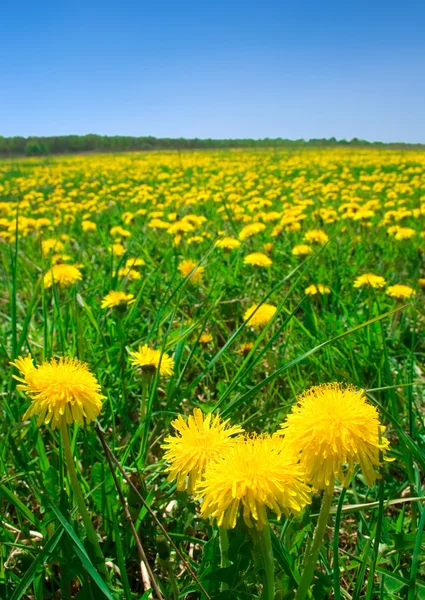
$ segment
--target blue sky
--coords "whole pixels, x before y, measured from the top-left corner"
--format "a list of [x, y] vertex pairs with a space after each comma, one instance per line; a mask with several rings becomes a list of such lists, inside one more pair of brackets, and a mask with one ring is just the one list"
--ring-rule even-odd
[[95, 133], [168, 137], [256, 138], [271, 137], [300, 138], [329, 137], [425, 143], [425, 1], [398, 0], [280, 1], [162, 0], [61, 2], [10, 0], [2, 5], [0, 24], [0, 135], [51, 135]]

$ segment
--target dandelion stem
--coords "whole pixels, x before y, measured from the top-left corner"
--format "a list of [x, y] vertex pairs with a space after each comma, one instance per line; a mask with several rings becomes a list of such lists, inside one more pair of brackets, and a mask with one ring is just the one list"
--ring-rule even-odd
[[334, 592], [334, 600], [340, 600], [341, 595], [340, 592], [340, 580], [339, 557], [338, 551], [339, 549], [339, 533], [341, 518], [343, 504], [347, 488], [343, 486], [341, 493], [338, 504], [337, 511], [335, 517], [335, 524], [333, 546], [333, 559], [334, 557], [333, 566]]
[[312, 544], [308, 554], [305, 558], [305, 563], [304, 568], [295, 597], [295, 600], [304, 600], [306, 597], [313, 578], [314, 571], [322, 542], [333, 498], [333, 487], [330, 489], [325, 491], [314, 535]]
[[270, 527], [268, 523], [267, 523], [260, 532], [260, 537], [265, 571], [263, 592], [261, 597], [265, 600], [274, 600], [274, 560], [271, 540]]
[[[230, 566], [230, 561], [228, 557], [229, 549], [229, 542], [227, 530], [223, 527], [219, 527], [219, 536], [221, 559], [221, 568], [225, 568]], [[221, 591], [224, 591], [228, 589], [228, 586], [224, 581], [221, 585]]]
[[221, 567], [224, 568], [230, 566], [230, 562], [228, 557], [229, 545], [227, 530], [222, 527], [219, 527], [220, 550], [221, 554]]
[[105, 564], [105, 560], [95, 531], [90, 517], [86, 507], [82, 491], [78, 479], [71, 450], [71, 449], [67, 425], [63, 419], [60, 426], [67, 467], [72, 489], [84, 524], [88, 538], [93, 547], [95, 555], [97, 559], [97, 569], [107, 578], [107, 572]]

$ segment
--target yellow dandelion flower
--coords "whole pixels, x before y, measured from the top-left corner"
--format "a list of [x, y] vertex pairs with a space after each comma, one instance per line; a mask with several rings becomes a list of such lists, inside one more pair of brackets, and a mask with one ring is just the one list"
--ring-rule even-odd
[[403, 241], [411, 238], [415, 236], [416, 232], [414, 229], [405, 227], [399, 227], [394, 236], [397, 241]]
[[179, 434], [175, 436], [169, 435], [162, 446], [165, 450], [164, 458], [170, 465], [167, 469], [169, 481], [177, 480], [177, 489], [181, 491], [186, 490], [192, 494], [203, 475], [208, 464], [219, 460], [235, 442], [234, 435], [242, 433], [243, 429], [238, 426], [228, 427], [228, 420], [223, 421], [218, 415], [214, 416], [210, 413], [204, 416], [199, 408], [194, 408], [193, 416], [189, 416], [187, 420], [180, 416], [172, 422], [172, 426]]
[[256, 234], [261, 232], [265, 230], [266, 228], [265, 224], [263, 223], [257, 222], [259, 223], [252, 223], [247, 225], [240, 231], [239, 236], [239, 240], [243, 241]]
[[101, 304], [101, 308], [105, 308], [124, 307], [130, 304], [135, 302], [134, 294], [127, 293], [122, 291], [116, 291], [112, 290], [104, 297]]
[[287, 515], [291, 513], [298, 514], [311, 500], [311, 493], [309, 488], [304, 482], [305, 475], [303, 466], [299, 464], [298, 457], [275, 437], [266, 435], [259, 437], [239, 437], [232, 446], [224, 452], [219, 460], [208, 465], [203, 478], [197, 488], [198, 497], [202, 498], [201, 509], [201, 516], [215, 518], [219, 526], [226, 528], [235, 528], [240, 510], [247, 527], [256, 526], [260, 531], [267, 523], [267, 508], [271, 509], [280, 520], [282, 513]]
[[82, 276], [81, 271], [76, 266], [65, 264], [60, 263], [53, 266], [44, 276], [44, 288], [50, 288], [54, 283], [62, 288], [68, 287], [81, 280]]
[[51, 264], [53, 265], [64, 262], [67, 262], [73, 259], [72, 258], [70, 255], [64, 254], [53, 254], [51, 258]]
[[390, 296], [394, 298], [401, 299], [405, 299], [410, 298], [415, 295], [416, 295], [416, 291], [411, 287], [406, 285], [396, 284], [388, 287], [386, 293]]
[[51, 253], [50, 252], [54, 250], [55, 252], [60, 253], [64, 248], [64, 243], [59, 240], [52, 238], [48, 238], [41, 241], [42, 252], [43, 256], [47, 256]]
[[154, 374], [159, 366], [159, 372], [161, 376], [171, 376], [174, 371], [174, 361], [167, 353], [163, 353], [159, 350], [152, 349], [146, 344], [139, 347], [137, 351], [130, 353], [132, 358], [131, 361], [132, 365], [136, 367], [144, 374]]
[[248, 255], [244, 258], [244, 264], [262, 267], [270, 267], [273, 262], [268, 256], [263, 253], [259, 252], [255, 252]]
[[420, 278], [419, 277], [418, 282], [419, 287], [424, 288], [425, 288], [425, 278]]
[[384, 277], [369, 273], [361, 275], [356, 278], [354, 283], [354, 287], [357, 288], [365, 286], [369, 286], [373, 288], [383, 288], [386, 284]]
[[237, 353], [244, 356], [248, 355], [254, 346], [254, 344], [250, 342], [246, 343], [242, 343], [240, 347], [238, 348]]
[[311, 230], [306, 232], [303, 239], [307, 242], [319, 243], [320, 244], [325, 244], [329, 239], [328, 235], [322, 230], [318, 229], [314, 229], [316, 230]]
[[111, 236], [116, 237], [129, 237], [131, 236], [131, 232], [127, 230], [126, 230], [120, 226], [113, 226], [110, 230], [110, 232]]
[[268, 242], [263, 245], [264, 250], [269, 254], [271, 254], [273, 249], [273, 244], [272, 242]]
[[146, 263], [144, 259], [135, 257], [137, 258], [131, 258], [127, 259], [126, 264], [125, 262], [125, 267], [130, 268], [139, 267], [137, 266], [142, 266], [146, 265]]
[[240, 247], [241, 243], [240, 241], [234, 238], [230, 237], [225, 237], [216, 241], [216, 247], [229, 251]]
[[192, 236], [187, 239], [187, 243], [188, 245], [195, 244], [203, 243], [204, 239], [201, 235], [195, 235], [197, 236]]
[[115, 243], [111, 245], [111, 251], [114, 256], [120, 257], [124, 255], [126, 251], [126, 249], [123, 244], [119, 243]]
[[17, 387], [28, 395], [33, 402], [23, 416], [23, 420], [38, 414], [37, 426], [50, 423], [55, 430], [63, 422], [70, 424], [77, 420], [81, 425], [93, 421], [101, 411], [102, 401], [105, 397], [101, 393], [101, 389], [95, 377], [89, 370], [86, 364], [76, 359], [67, 358], [53, 359], [35, 368], [31, 356], [24, 358], [20, 357], [12, 364], [22, 373], [23, 377], [13, 377], [21, 382]]
[[205, 344], [205, 345], [210, 343], [213, 341], [213, 337], [211, 333], [207, 332], [203, 332], [205, 333], [202, 333], [199, 339], [199, 343], [201, 344]]
[[190, 259], [188, 259], [181, 262], [178, 266], [178, 268], [183, 277], [188, 277], [190, 274], [190, 281], [194, 283], [200, 282], [203, 276], [204, 272], [204, 266], [198, 266], [196, 262]]
[[312, 284], [305, 289], [305, 294], [308, 295], [318, 295], [316, 294], [325, 295], [330, 294], [331, 289], [323, 284], [320, 283], [316, 285]]
[[332, 383], [313, 387], [300, 396], [296, 404], [281, 427], [284, 435], [284, 441], [300, 454], [300, 463], [305, 466], [307, 479], [316, 489], [325, 489], [332, 491], [336, 477], [344, 484], [348, 483], [354, 471], [355, 464], [359, 463], [368, 486], [372, 486], [378, 476], [374, 468], [380, 466], [379, 453], [387, 450], [390, 444], [382, 435], [385, 428], [380, 425], [378, 410], [367, 402], [364, 392], [351, 386], [344, 386], [338, 383]]
[[254, 328], [259, 328], [268, 323], [272, 319], [275, 314], [277, 309], [275, 306], [265, 303], [260, 305], [254, 304], [244, 312], [244, 321], [246, 321], [248, 325]]
[[130, 280], [137, 280], [141, 279], [141, 275], [137, 270], [127, 267], [121, 267], [116, 273], [116, 275], [120, 278], [126, 278]]
[[313, 250], [309, 245], [303, 244], [299, 244], [295, 246], [292, 249], [291, 253], [295, 256], [304, 256], [309, 254], [313, 252]]
[[83, 220], [81, 224], [83, 232], [87, 232], [94, 231], [97, 229], [97, 225], [96, 223], [89, 220]]

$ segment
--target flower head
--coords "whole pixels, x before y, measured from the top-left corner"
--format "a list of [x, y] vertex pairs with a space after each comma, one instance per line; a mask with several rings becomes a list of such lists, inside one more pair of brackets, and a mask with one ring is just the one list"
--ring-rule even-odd
[[225, 237], [216, 241], [216, 247], [221, 248], [225, 250], [230, 251], [239, 247], [240, 247], [241, 243], [240, 241], [234, 238], [230, 237]]
[[325, 295], [330, 294], [331, 289], [323, 284], [319, 283], [317, 286], [313, 284], [309, 286], [305, 289], [305, 294], [308, 295]]
[[210, 413], [204, 416], [199, 408], [195, 408], [193, 414], [186, 421], [181, 415], [171, 424], [179, 434], [175, 436], [169, 435], [162, 446], [165, 450], [164, 459], [171, 464], [167, 469], [169, 481], [177, 480], [177, 489], [181, 491], [186, 490], [192, 494], [199, 482], [208, 464], [220, 460], [223, 455], [227, 453], [229, 449], [235, 442], [234, 436], [243, 432], [242, 428], [238, 426], [228, 427], [228, 420], [223, 421], [218, 415], [214, 416]]
[[280, 520], [281, 514], [298, 513], [311, 501], [310, 490], [304, 482], [304, 469], [291, 449], [288, 450], [279, 438], [266, 435], [259, 437], [255, 436], [237, 439], [234, 444], [221, 455], [220, 459], [208, 465], [203, 479], [197, 488], [198, 497], [202, 498], [201, 516], [216, 518], [218, 525], [228, 528], [235, 528], [240, 508], [247, 527], [251, 527], [255, 524], [260, 531], [267, 522], [266, 507], [271, 508]]
[[126, 267], [128, 268], [132, 268], [146, 265], [146, 263], [144, 259], [142, 258], [135, 257], [131, 258], [128, 258], [125, 264]]
[[204, 266], [199, 266], [194, 260], [188, 259], [183, 261], [179, 264], [178, 268], [183, 277], [188, 277], [190, 274], [190, 281], [194, 283], [198, 282], [202, 279], [204, 271]]
[[354, 287], [357, 288], [365, 286], [369, 286], [373, 288], [383, 288], [386, 283], [384, 277], [369, 273], [361, 275], [356, 278], [354, 283]]
[[248, 343], [242, 343], [241, 345], [236, 352], [241, 355], [243, 356], [247, 356], [250, 352], [254, 346], [255, 345], [251, 342], [246, 342]]
[[294, 256], [304, 256], [309, 254], [313, 252], [313, 250], [310, 245], [304, 244], [301, 244], [294, 246], [291, 252]]
[[332, 383], [313, 387], [301, 395], [282, 427], [285, 442], [300, 454], [300, 463], [305, 466], [307, 479], [316, 489], [332, 489], [336, 478], [343, 482], [348, 482], [353, 473], [356, 462], [360, 464], [367, 484], [371, 486], [376, 481], [377, 474], [374, 468], [380, 466], [379, 453], [387, 451], [389, 443], [382, 435], [384, 429], [380, 423], [377, 409], [366, 402], [364, 392], [351, 386], [344, 386], [338, 383]]
[[272, 319], [275, 314], [277, 309], [275, 306], [265, 303], [260, 305], [254, 304], [244, 312], [244, 321], [246, 321], [248, 325], [255, 328], [259, 328], [268, 323]]
[[167, 353], [163, 353], [159, 350], [152, 349], [146, 344], [139, 347], [137, 351], [131, 353], [131, 361], [132, 365], [138, 368], [143, 374], [154, 374], [158, 368], [161, 376], [172, 375], [174, 371], [174, 361]]
[[247, 225], [240, 231], [239, 236], [239, 240], [243, 241], [254, 235], [263, 231], [267, 228], [266, 227], [263, 223], [258, 222], [256, 223], [252, 223]]
[[126, 249], [124, 245], [120, 243], [115, 243], [111, 245], [111, 251], [115, 256], [119, 257], [123, 256], [126, 252]]
[[212, 342], [213, 341], [213, 337], [211, 333], [209, 332], [203, 332], [200, 337], [199, 339], [199, 343], [202, 344], [208, 344]]
[[262, 267], [270, 267], [273, 262], [268, 256], [263, 253], [259, 252], [255, 252], [245, 256], [244, 260], [244, 264]]
[[51, 287], [54, 283], [58, 285], [63, 288], [68, 287], [72, 285], [83, 278], [80, 270], [76, 266], [60, 263], [53, 266], [44, 276], [44, 287], [47, 288]]
[[41, 243], [42, 251], [43, 256], [48, 256], [51, 251], [60, 252], [64, 249], [64, 243], [57, 239], [51, 238], [47, 238], [49, 239], [43, 239]]
[[135, 269], [127, 267], [122, 267], [118, 269], [118, 271], [114, 274], [120, 278], [126, 278], [129, 280], [136, 280], [141, 279], [141, 274]]
[[309, 242], [317, 243], [321, 244], [325, 244], [329, 239], [328, 235], [322, 230], [318, 229], [314, 230], [311, 230], [306, 232], [304, 236], [304, 241]]
[[25, 358], [20, 357], [12, 364], [22, 373], [23, 377], [14, 376], [20, 383], [17, 387], [31, 397], [32, 403], [24, 415], [23, 420], [34, 415], [38, 415], [37, 426], [50, 423], [54, 429], [64, 422], [68, 424], [77, 421], [82, 425], [93, 421], [100, 412], [104, 397], [101, 393], [100, 386], [95, 377], [89, 370], [86, 364], [76, 359], [68, 358], [53, 359], [49, 362], [45, 362], [36, 368], [30, 355]]
[[416, 295], [416, 291], [411, 287], [406, 285], [396, 284], [388, 287], [386, 293], [390, 296], [394, 298], [401, 299], [406, 299]]
[[104, 297], [101, 304], [101, 308], [125, 307], [130, 304], [135, 302], [134, 294], [127, 293], [122, 291], [116, 291], [112, 290]]

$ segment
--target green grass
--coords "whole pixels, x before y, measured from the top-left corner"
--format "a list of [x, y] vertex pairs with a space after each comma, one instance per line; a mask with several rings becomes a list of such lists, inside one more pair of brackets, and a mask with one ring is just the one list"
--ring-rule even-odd
[[[424, 381], [425, 342], [423, 293], [416, 282], [425, 275], [423, 248], [424, 215], [408, 214], [397, 224], [415, 229], [415, 237], [398, 242], [387, 230], [395, 221], [382, 224], [386, 212], [402, 208], [421, 210], [425, 178], [425, 153], [341, 150], [292, 153], [264, 151], [197, 153], [173, 154], [125, 155], [0, 162], [0, 262], [2, 285], [0, 296], [0, 348], [3, 385], [0, 406], [0, 599], [146, 599], [137, 542], [130, 528], [96, 428], [71, 426], [71, 445], [78, 461], [80, 484], [107, 563], [108, 577], [103, 578], [72, 500], [60, 435], [47, 426], [37, 428], [35, 420], [21, 422], [29, 400], [17, 390], [10, 361], [30, 351], [37, 364], [52, 357], [71, 356], [87, 362], [98, 379], [106, 398], [98, 421], [106, 441], [128, 479], [116, 468], [117, 480], [155, 580], [164, 598], [203, 598], [198, 581], [212, 598], [261, 598], [261, 566], [252, 550], [251, 536], [242, 525], [229, 532], [229, 567], [221, 567], [218, 527], [200, 518], [198, 504], [165, 479], [161, 444], [177, 414], [190, 414], [195, 406], [220, 413], [248, 431], [275, 432], [299, 394], [312, 385], [339, 380], [366, 389], [369, 401], [377, 406], [389, 438], [394, 462], [384, 464], [381, 481], [369, 489], [359, 470], [340, 502], [341, 486], [337, 489], [317, 567], [313, 598], [425, 599], [424, 470], [425, 466]], [[303, 567], [303, 557], [317, 520], [320, 500], [317, 494], [301, 515], [276, 522], [271, 513], [276, 599], [293, 598]], [[37, 229], [23, 218], [49, 218], [51, 226], [42, 228], [42, 239], [69, 236], [63, 251], [82, 267], [83, 281], [67, 289], [43, 288], [43, 275], [51, 265], [51, 254], [43, 257]], [[285, 211], [298, 202], [305, 215], [300, 231], [286, 231], [273, 238], [274, 222], [228, 255], [213, 245], [220, 233], [236, 237], [244, 225], [235, 206], [255, 222], [271, 211]], [[143, 383], [128, 361], [130, 351], [145, 343], [174, 355], [175, 375], [152, 380], [146, 392], [146, 417], [139, 419]], [[208, 219], [175, 246], [171, 235], [147, 225], [157, 209], [169, 213], [203, 215]], [[411, 300], [397, 301], [381, 290], [354, 289], [354, 278], [368, 271], [384, 276], [389, 284], [409, 284], [418, 292]], [[275, 318], [259, 333], [244, 325], [243, 314], [252, 302], [270, 302], [278, 308]], [[307, 230], [323, 228], [331, 239], [305, 260], [290, 254]], [[137, 300], [123, 313], [101, 309], [101, 298], [112, 289], [127, 289]], [[341, 219], [340, 205], [349, 202], [363, 205], [376, 200], [368, 227], [352, 219]], [[271, 269], [252, 268], [242, 263], [246, 253], [262, 250], [265, 242], [274, 242]], [[198, 286], [183, 278], [176, 267], [186, 257], [205, 266], [204, 278]], [[112, 257], [110, 228], [118, 224], [131, 231], [123, 258]], [[114, 273], [130, 257], [144, 258], [140, 280], [119, 280]], [[332, 289], [328, 296], [305, 297], [304, 289], [312, 283], [324, 283]], [[85, 217], [97, 223], [96, 232], [84, 232], [80, 224]], [[326, 223], [318, 209], [335, 210], [336, 220]], [[255, 344], [246, 357], [236, 352], [245, 341]], [[199, 343], [204, 330], [214, 335], [212, 344]], [[125, 224], [124, 212], [146, 211]], [[203, 235], [202, 243], [186, 243], [191, 235]]]

